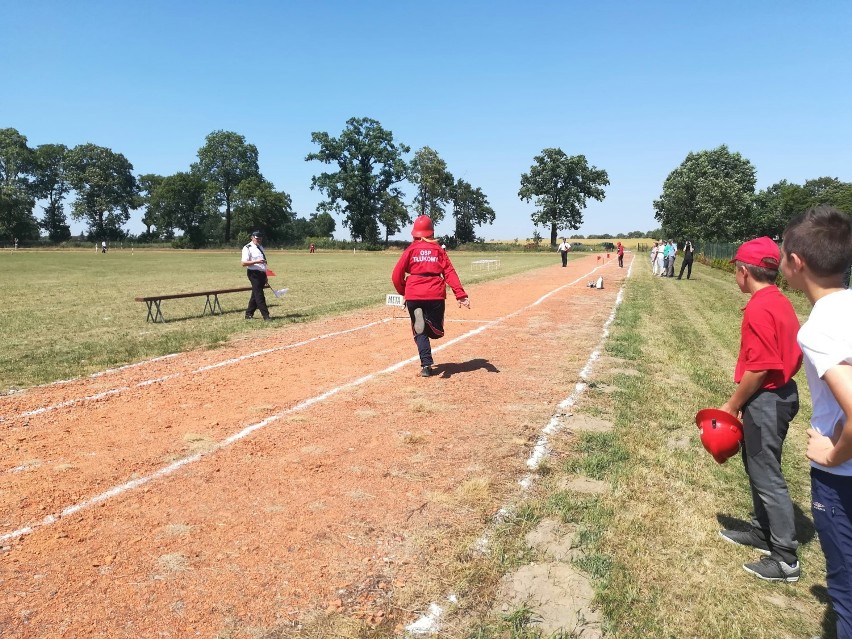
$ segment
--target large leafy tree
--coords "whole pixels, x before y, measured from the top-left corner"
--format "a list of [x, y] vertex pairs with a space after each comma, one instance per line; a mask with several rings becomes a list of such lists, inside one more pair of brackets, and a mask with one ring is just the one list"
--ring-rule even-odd
[[829, 204], [852, 214], [852, 184], [843, 182], [836, 178], [823, 177], [806, 181], [803, 186], [782, 180], [755, 194], [753, 213], [749, 221], [747, 237], [765, 235], [780, 238], [783, 230], [792, 217], [818, 204]]
[[468, 243], [476, 241], [475, 227], [486, 223], [490, 224], [494, 222], [495, 212], [488, 202], [487, 198], [480, 188], [475, 188], [469, 183], [462, 179], [457, 179], [453, 191], [453, 214], [456, 223], [455, 232], [456, 243]]
[[661, 223], [663, 232], [667, 237], [700, 239], [707, 241], [727, 242], [740, 241], [753, 234], [752, 216], [756, 177], [753, 165], [738, 153], [732, 153], [725, 144], [715, 149], [689, 153], [684, 161], [665, 180], [660, 198], [654, 202], [655, 218]]
[[396, 185], [408, 176], [408, 166], [402, 155], [411, 151], [407, 145], [395, 143], [391, 132], [383, 128], [378, 121], [368, 118], [350, 118], [340, 137], [335, 138], [324, 132], [312, 132], [312, 141], [319, 146], [319, 150], [306, 156], [306, 161], [316, 161], [337, 166], [337, 171], [325, 172], [312, 178], [311, 188], [319, 190], [329, 198], [318, 206], [322, 212], [338, 211], [344, 214], [344, 225], [349, 228], [353, 239], [377, 244], [379, 236], [379, 217], [387, 196], [401, 198], [403, 194]]
[[810, 198], [809, 206], [814, 206], [820, 204], [827, 204], [834, 206], [847, 213], [852, 214], [852, 183], [842, 182], [837, 178], [824, 177], [810, 180], [804, 183], [803, 188]]
[[150, 192], [147, 215], [155, 221], [155, 225], [162, 238], [174, 237], [173, 229], [182, 231], [190, 247], [204, 246], [205, 240], [203, 228], [208, 214], [205, 195], [206, 185], [199, 176], [186, 172], [180, 172], [154, 181], [159, 183]]
[[314, 227], [314, 236], [318, 237], [331, 238], [336, 228], [336, 221], [328, 212], [315, 212], [311, 215], [310, 220]]
[[379, 216], [379, 221], [385, 228], [385, 244], [387, 244], [390, 236], [402, 231], [403, 226], [411, 222], [411, 217], [401, 197], [388, 192], [383, 195]]
[[38, 228], [33, 212], [35, 201], [31, 179], [35, 166], [34, 151], [27, 145], [27, 138], [13, 128], [0, 129], [0, 237], [6, 241], [38, 239]]
[[783, 230], [792, 217], [808, 208], [810, 199], [807, 192], [802, 186], [782, 180], [757, 193], [754, 198], [753, 210], [751, 216], [743, 225], [746, 236], [761, 236], [780, 237]]
[[37, 147], [34, 153], [34, 177], [32, 185], [33, 191], [36, 197], [45, 201], [43, 218], [39, 225], [47, 232], [49, 239], [53, 242], [60, 242], [70, 239], [71, 233], [63, 207], [64, 199], [71, 189], [66, 170], [65, 161], [68, 151], [67, 146], [60, 144], [45, 144]]
[[410, 165], [410, 172], [409, 179], [417, 188], [417, 193], [414, 200], [415, 208], [418, 215], [428, 215], [436, 224], [444, 218], [445, 211], [444, 206], [451, 200], [454, 186], [454, 178], [447, 168], [446, 162], [439, 156], [437, 152], [426, 146], [416, 151]]
[[224, 240], [229, 243], [231, 236], [232, 205], [236, 189], [243, 180], [260, 176], [258, 164], [258, 151], [255, 145], [247, 143], [244, 136], [234, 132], [218, 130], [207, 135], [204, 145], [198, 151], [198, 162], [192, 165], [192, 171], [204, 179], [208, 185], [208, 196], [217, 207], [225, 206], [224, 221]]
[[[158, 223], [156, 212], [151, 209], [151, 199], [154, 192], [164, 179], [164, 176], [157, 174], [144, 174], [137, 177], [138, 193], [136, 209], [145, 207], [141, 221], [145, 225], [146, 229], [144, 236], [148, 238], [171, 237], [168, 225], [165, 229], [163, 225]], [[153, 227], [157, 231], [152, 231]]]
[[107, 148], [88, 143], [73, 148], [67, 153], [66, 160], [68, 179], [77, 196], [72, 206], [72, 217], [76, 220], [86, 220], [90, 237], [121, 240], [126, 234], [122, 227], [130, 219], [130, 212], [137, 204], [137, 186], [132, 164], [122, 155]]
[[293, 217], [291, 198], [286, 192], [275, 190], [271, 182], [259, 176], [255, 176], [242, 181], [238, 186], [234, 195], [234, 224], [237, 235], [242, 235], [247, 238], [252, 231], [259, 229], [264, 233], [264, 240], [270, 243], [287, 240], [287, 228]]
[[556, 246], [558, 231], [568, 229], [578, 230], [583, 220], [583, 211], [589, 198], [601, 201], [605, 198], [604, 187], [610, 184], [607, 171], [590, 165], [584, 155], [568, 156], [559, 148], [545, 148], [540, 155], [536, 156], [529, 172], [521, 175], [521, 187], [518, 194], [520, 199], [527, 202], [534, 199], [537, 209], [531, 216], [535, 225], [551, 226], [551, 246]]

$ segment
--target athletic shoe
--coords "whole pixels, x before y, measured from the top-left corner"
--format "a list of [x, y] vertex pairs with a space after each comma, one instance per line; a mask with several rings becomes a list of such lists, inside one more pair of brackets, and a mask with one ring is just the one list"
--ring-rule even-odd
[[423, 377], [430, 377], [432, 374], [432, 370], [430, 366], [423, 366], [421, 369], [420, 376]]
[[797, 582], [800, 577], [800, 565], [798, 561], [791, 565], [781, 561], [768, 557], [763, 557], [759, 562], [749, 563], [743, 565], [744, 570], [754, 575], [763, 580], [770, 581]]
[[414, 330], [417, 335], [422, 335], [425, 330], [425, 321], [422, 308], [416, 308], [414, 311]]
[[722, 530], [718, 533], [724, 540], [737, 545], [755, 548], [763, 554], [770, 555], [770, 549], [768, 544], [764, 539], [759, 536], [752, 530], [747, 531], [729, 530]]

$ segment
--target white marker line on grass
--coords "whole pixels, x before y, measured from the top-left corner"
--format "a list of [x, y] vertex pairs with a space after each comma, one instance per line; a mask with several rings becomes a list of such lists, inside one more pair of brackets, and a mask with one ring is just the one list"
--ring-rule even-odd
[[[599, 358], [609, 333], [609, 327], [614, 319], [618, 307], [623, 300], [624, 283], [622, 283], [610, 314], [603, 324], [601, 338], [579, 374], [582, 381], [576, 384], [573, 392], [564, 400], [558, 404], [558, 409], [544, 427], [526, 463], [534, 471], [549, 451], [549, 436], [561, 430], [561, 421], [566, 409], [574, 405], [587, 386], [586, 381], [594, 363]], [[433, 602], [428, 606], [428, 611], [406, 627], [407, 633], [415, 635], [427, 635], [436, 634], [439, 630], [439, 623], [443, 610], [438, 604]], [[506, 520], [513, 510], [510, 504], [504, 504], [492, 518], [492, 525], [474, 544], [474, 548], [480, 552], [486, 552], [494, 526]], [[518, 482], [525, 492], [532, 484], [534, 477], [532, 471]], [[631, 276], [634, 259], [628, 268], [626, 280]]]
[[[87, 500], [65, 508], [58, 513], [48, 515], [40, 521], [7, 533], [0, 535], [0, 542], [9, 541], [30, 533], [36, 529], [51, 525], [63, 517], [73, 514], [148, 483], [153, 480], [171, 475], [183, 466], [195, 462], [244, 438], [250, 434], [275, 422], [292, 413], [296, 412], [323, 401], [345, 390], [357, 387], [383, 374], [394, 372], [407, 365], [419, 360], [419, 356], [413, 356], [383, 369], [331, 389], [321, 394], [305, 400], [286, 410], [247, 427], [225, 439], [209, 451], [192, 455], [174, 462], [150, 474], [116, 486]], [[480, 333], [535, 306], [573, 284], [573, 282], [561, 286], [544, 295], [534, 302], [511, 313], [472, 330], [434, 349], [433, 352], [438, 352]], [[580, 277], [588, 277], [590, 273]], [[592, 272], [602, 267], [598, 266]]]

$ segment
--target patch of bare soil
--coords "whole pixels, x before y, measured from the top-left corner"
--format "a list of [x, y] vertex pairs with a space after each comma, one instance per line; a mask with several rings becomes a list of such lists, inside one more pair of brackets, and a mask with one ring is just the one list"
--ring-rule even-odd
[[604, 291], [585, 287], [597, 260], [591, 257], [471, 288], [472, 311], [448, 304], [446, 339], [434, 342], [437, 377], [420, 378], [415, 349], [408, 322], [384, 306], [279, 330], [215, 350], [196, 351], [0, 398], [0, 637], [134, 637], [239, 636], [242, 628], [268, 628], [297, 621], [317, 611], [334, 610], [355, 619], [406, 624], [417, 612], [394, 606], [402, 598], [420, 600], [431, 557], [450, 552], [459, 529], [485, 528], [491, 515], [516, 494], [531, 447], [559, 401], [570, 393], [612, 307], [625, 270], [608, 263], [599, 270], [608, 282]]

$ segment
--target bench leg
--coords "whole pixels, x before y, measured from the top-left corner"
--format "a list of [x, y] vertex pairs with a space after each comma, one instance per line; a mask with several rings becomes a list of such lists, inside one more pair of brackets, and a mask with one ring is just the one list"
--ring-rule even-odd
[[[211, 315], [222, 314], [222, 310], [218, 298], [218, 294], [207, 295], [205, 305], [202, 316], [206, 315], [209, 308]], [[210, 301], [212, 296], [212, 302]]]
[[[146, 323], [148, 321], [165, 323], [165, 320], [160, 308], [161, 300], [153, 300], [149, 301], [146, 301], [148, 311], [146, 319]], [[156, 313], [153, 312], [156, 308]]]

